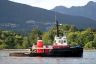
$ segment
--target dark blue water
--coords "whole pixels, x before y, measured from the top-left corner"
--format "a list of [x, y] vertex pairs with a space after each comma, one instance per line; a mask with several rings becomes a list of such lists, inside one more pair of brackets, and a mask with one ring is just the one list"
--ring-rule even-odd
[[84, 51], [83, 56], [82, 58], [77, 58], [79, 57], [75, 58], [77, 57], [73, 58], [75, 57], [67, 57], [69, 58], [65, 57], [55, 57], [57, 58], [53, 57], [10, 57], [9, 55], [9, 51], [0, 51], [0, 64], [96, 64], [96, 51], [91, 51], [93, 50], [89, 51]]

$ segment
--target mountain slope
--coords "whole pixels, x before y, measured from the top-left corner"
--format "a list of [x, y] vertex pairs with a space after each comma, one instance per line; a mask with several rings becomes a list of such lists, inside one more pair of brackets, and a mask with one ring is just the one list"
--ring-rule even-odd
[[57, 12], [70, 15], [81, 16], [90, 18], [94, 20], [96, 20], [96, 2], [90, 1], [87, 5], [79, 7], [74, 7], [74, 6], [70, 8], [67, 8], [62, 6], [58, 6], [51, 10], [56, 11], [57, 11]]
[[[33, 28], [37, 28], [36, 27], [41, 29], [45, 31], [46, 30], [55, 23], [54, 18], [55, 12], [53, 11], [51, 11], [39, 8], [33, 7], [23, 4], [13, 2], [6, 0], [0, 0], [0, 29], [7, 29], [22, 31], [20, 30], [25, 31], [29, 31]], [[59, 22], [60, 23], [70, 24], [75, 25], [79, 28], [83, 28], [90, 27], [95, 28], [96, 26], [96, 21], [94, 21], [94, 20], [79, 16], [73, 16], [57, 13], [56, 12], [57, 19]]]

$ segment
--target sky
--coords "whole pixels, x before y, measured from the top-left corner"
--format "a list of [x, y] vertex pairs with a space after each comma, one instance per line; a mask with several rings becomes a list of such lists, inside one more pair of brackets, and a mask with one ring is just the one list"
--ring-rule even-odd
[[96, 0], [9, 0], [12, 1], [25, 4], [30, 5], [36, 7], [47, 9], [49, 10], [52, 9], [57, 6], [64, 6], [68, 8], [72, 7], [73, 6], [82, 6], [86, 5], [89, 1], [95, 1], [96, 3]]

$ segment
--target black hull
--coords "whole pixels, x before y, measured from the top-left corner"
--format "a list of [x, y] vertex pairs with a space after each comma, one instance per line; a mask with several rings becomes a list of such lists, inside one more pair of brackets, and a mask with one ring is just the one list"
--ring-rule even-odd
[[53, 49], [49, 52], [51, 53], [32, 53], [32, 52], [28, 54], [22, 53], [10, 53], [10, 56], [23, 56], [36, 57], [83, 57], [83, 48], [60, 48], [62, 49], [58, 48], [57, 49]]
[[30, 53], [29, 56], [31, 57], [35, 56], [48, 57], [82, 57], [83, 55], [83, 48], [62, 48], [60, 49], [51, 49], [53, 50], [49, 53], [38, 53], [40, 54], [36, 53]]

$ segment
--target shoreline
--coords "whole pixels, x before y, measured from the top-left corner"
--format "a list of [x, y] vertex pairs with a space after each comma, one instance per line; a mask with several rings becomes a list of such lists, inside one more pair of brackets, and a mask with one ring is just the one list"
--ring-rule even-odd
[[[0, 50], [9, 51], [30, 51], [30, 49], [0, 49]], [[96, 49], [83, 49], [83, 51], [96, 51]]]
[[2, 49], [0, 50], [9, 51], [29, 51], [31, 49]]

